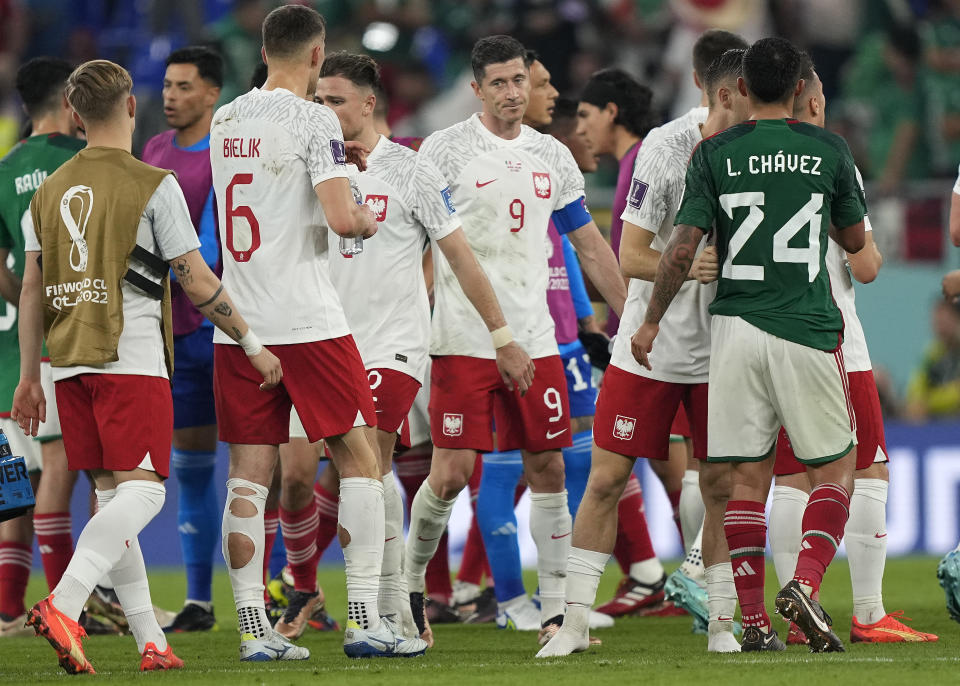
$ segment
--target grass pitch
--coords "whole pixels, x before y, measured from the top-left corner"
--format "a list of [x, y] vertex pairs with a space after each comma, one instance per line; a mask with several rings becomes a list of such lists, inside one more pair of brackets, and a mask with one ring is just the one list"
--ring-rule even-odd
[[[238, 640], [228, 580], [224, 570], [215, 575], [215, 603], [220, 629], [213, 633], [172, 635], [174, 649], [187, 665], [181, 672], [138, 674], [139, 659], [132, 637], [93, 637], [86, 644], [87, 655], [99, 674], [80, 678], [106, 684], [145, 680], [182, 684], [301, 684], [319, 680], [329, 684], [362, 683], [366, 685], [493, 684], [629, 684], [639, 681], [655, 684], [837, 684], [946, 684], [960, 681], [960, 626], [949, 619], [935, 574], [937, 560], [930, 558], [901, 558], [888, 561], [885, 582], [886, 611], [905, 610], [917, 628], [940, 635], [938, 644], [853, 645], [848, 642], [851, 611], [849, 576], [844, 559], [832, 564], [821, 595], [849, 652], [843, 654], [811, 655], [803, 647], [790, 647], [784, 654], [708, 655], [705, 637], [691, 634], [689, 617], [620, 619], [613, 629], [595, 632], [604, 645], [565, 659], [535, 660], [536, 634], [496, 630], [495, 626], [435, 625], [436, 646], [423, 657], [411, 659], [349, 660], [341, 653], [342, 634], [309, 631], [300, 642], [310, 648], [313, 656], [305, 662], [243, 664], [238, 661]], [[40, 638], [0, 638], [0, 683], [28, 684], [69, 679], [58, 667], [53, 650]], [[185, 582], [180, 571], [154, 570], [150, 577], [155, 603], [172, 610], [182, 603]], [[330, 611], [342, 621], [346, 609], [343, 570], [324, 567], [320, 577]], [[610, 597], [619, 575], [612, 564], [600, 587], [599, 599]], [[46, 591], [41, 575], [33, 576], [27, 600], [35, 603]], [[767, 604], [770, 609], [776, 592], [773, 568], [767, 567]], [[783, 637], [783, 622], [775, 620], [775, 626]]]

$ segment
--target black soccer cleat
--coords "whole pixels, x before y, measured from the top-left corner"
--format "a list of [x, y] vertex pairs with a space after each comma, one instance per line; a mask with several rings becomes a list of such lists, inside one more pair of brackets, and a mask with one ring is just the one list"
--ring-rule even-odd
[[741, 652], [783, 651], [787, 648], [776, 632], [772, 629], [767, 633], [762, 632], [756, 627], [745, 627], [743, 630], [743, 636], [741, 644]]
[[844, 652], [843, 643], [832, 630], [832, 620], [819, 603], [806, 595], [796, 580], [790, 580], [777, 595], [775, 603], [777, 612], [786, 619], [795, 623], [807, 638], [811, 652]]
[[176, 633], [209, 631], [217, 629], [216, 619], [212, 609], [208, 610], [194, 603], [186, 603], [181, 610], [177, 613], [172, 622], [163, 628], [164, 633]]
[[432, 599], [427, 599], [425, 610], [429, 624], [443, 624], [458, 623], [462, 620], [456, 609], [442, 602], [439, 602]]

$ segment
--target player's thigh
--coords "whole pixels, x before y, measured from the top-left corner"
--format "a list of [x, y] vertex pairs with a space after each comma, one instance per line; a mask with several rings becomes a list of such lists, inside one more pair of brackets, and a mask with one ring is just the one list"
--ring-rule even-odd
[[377, 415], [377, 436], [381, 473], [385, 473], [389, 470], [397, 443], [397, 438], [407, 420], [420, 389], [420, 383], [410, 375], [391, 369], [367, 369], [367, 375]]
[[41, 449], [40, 443], [29, 436], [25, 436], [17, 422], [7, 417], [2, 417], [0, 421], [0, 427], [6, 436], [12, 455], [23, 457], [28, 473], [40, 472], [43, 468]]
[[881, 475], [884, 471], [882, 466], [889, 460], [886, 449], [883, 419], [876, 383], [872, 370], [848, 373], [849, 390], [856, 423], [857, 449], [857, 470], [867, 470], [876, 465], [880, 465], [873, 472]]
[[619, 500], [630, 477], [635, 463], [635, 459], [603, 448], [594, 443], [592, 451], [590, 472], [584, 498], [588, 496], [604, 502], [615, 503]]
[[[269, 390], [260, 390], [263, 378], [253, 367], [242, 348], [236, 345], [216, 344], [214, 348], [214, 395], [220, 440], [234, 445], [267, 446], [276, 446], [288, 441], [291, 401], [285, 385], [286, 379], [278, 386]], [[281, 348], [289, 346], [271, 346], [271, 350]], [[284, 364], [285, 377], [290, 373]], [[245, 454], [241, 449], [240, 456]]]
[[334, 463], [342, 478], [361, 478], [376, 479], [380, 478], [375, 427], [364, 425], [354, 427], [343, 434], [327, 438], [325, 442]]
[[631, 458], [642, 457], [664, 461], [668, 459], [670, 430], [683, 394], [683, 385], [664, 382], [633, 374], [610, 364], [605, 373], [598, 400], [594, 424], [594, 442], [605, 450]]
[[477, 451], [468, 449], [453, 449], [434, 446], [429, 475], [427, 479], [430, 486], [436, 495], [442, 499], [447, 500], [454, 499], [467, 484], [473, 473], [477, 460]]
[[522, 455], [524, 467], [524, 474], [532, 492], [558, 492], [564, 489], [564, 465], [562, 452], [558, 450], [535, 452], [523, 450]]
[[494, 416], [497, 433], [497, 444], [500, 451], [520, 449], [533, 453], [557, 451], [572, 444], [570, 426], [569, 401], [567, 394], [565, 375], [559, 355], [535, 359], [536, 373], [532, 384], [524, 395], [515, 390], [510, 390], [502, 386], [496, 392], [494, 403]]
[[462, 356], [438, 356], [433, 358], [431, 366], [431, 383], [429, 405], [430, 428], [433, 442], [436, 447], [453, 451], [468, 450], [488, 452], [493, 449], [492, 431], [494, 419], [493, 405], [494, 395], [501, 387], [506, 390], [496, 366], [496, 361]]
[[748, 324], [740, 317], [716, 316], [712, 317], [711, 336], [711, 352], [708, 389], [707, 450], [709, 460], [738, 462], [763, 460], [770, 454], [775, 443], [780, 424], [768, 387], [769, 383], [766, 365], [762, 364], [760, 356], [764, 349], [762, 331]]

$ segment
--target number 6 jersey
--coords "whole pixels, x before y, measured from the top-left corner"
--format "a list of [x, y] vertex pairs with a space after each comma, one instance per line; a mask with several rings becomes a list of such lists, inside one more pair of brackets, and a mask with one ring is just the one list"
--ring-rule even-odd
[[[559, 354], [546, 298], [549, 275], [545, 245], [550, 215], [581, 199], [584, 193], [584, 179], [568, 149], [557, 140], [523, 125], [518, 137], [508, 140], [491, 133], [483, 124], [478, 115], [426, 137], [418, 154], [432, 162], [451, 183], [452, 199], [470, 245], [491, 282], [506, 319], [517, 341], [533, 359]], [[447, 261], [439, 251], [435, 251], [435, 302], [430, 353], [434, 355], [457, 355], [491, 359], [496, 357], [486, 325], [461, 289]]]
[[703, 141], [694, 152], [687, 171], [684, 195], [675, 223], [695, 226], [708, 231], [715, 226], [721, 271], [716, 297], [710, 308], [710, 314], [736, 316], [773, 335], [820, 350], [833, 351], [841, 345], [843, 319], [831, 295], [829, 275], [825, 264], [830, 223], [841, 229], [860, 223], [867, 212], [851, 154], [843, 138], [815, 126], [790, 119], [746, 121]]
[[[211, 125], [210, 152], [223, 260], [223, 283], [240, 311], [264, 344], [279, 345], [311, 342], [346, 336], [349, 331], [342, 307], [328, 275], [326, 220], [313, 187], [334, 177], [348, 177], [342, 131], [336, 115], [326, 107], [300, 98], [285, 89], [266, 91], [254, 89], [216, 111]], [[215, 343], [234, 343], [218, 329], [214, 337]]]

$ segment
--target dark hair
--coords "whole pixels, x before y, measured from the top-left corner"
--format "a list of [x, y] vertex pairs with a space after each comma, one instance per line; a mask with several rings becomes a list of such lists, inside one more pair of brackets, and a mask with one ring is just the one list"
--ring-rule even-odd
[[743, 60], [743, 75], [748, 91], [757, 99], [766, 103], [783, 102], [791, 97], [800, 78], [801, 62], [801, 52], [788, 40], [778, 37], [771, 37], [758, 40], [745, 52]]
[[471, 64], [475, 80], [478, 84], [482, 83], [486, 68], [492, 64], [505, 63], [517, 58], [521, 59], [527, 67], [527, 51], [522, 44], [511, 36], [503, 35], [494, 35], [479, 39], [474, 45], [471, 52]]
[[743, 38], [736, 34], [720, 29], [710, 29], [701, 34], [695, 43], [693, 49], [693, 62], [694, 70], [702, 80], [711, 64], [728, 50], [737, 49], [746, 49], [749, 45]]
[[804, 89], [794, 102], [794, 108], [793, 112], [795, 117], [802, 118], [809, 99], [808, 93], [813, 84], [815, 70], [815, 66], [809, 54], [805, 51], [801, 51], [799, 78], [804, 81]]
[[320, 77], [340, 76], [348, 80], [358, 87], [368, 87], [376, 93], [382, 90], [379, 67], [376, 61], [368, 55], [349, 53], [344, 50], [327, 55], [321, 67]]
[[204, 46], [190, 46], [173, 51], [166, 60], [166, 65], [177, 64], [192, 64], [196, 66], [200, 77], [218, 87], [223, 87], [223, 60], [220, 54], [211, 48]]
[[52, 111], [59, 103], [64, 94], [65, 85], [73, 70], [69, 63], [64, 60], [51, 57], [38, 57], [25, 62], [17, 71], [15, 85], [28, 115], [32, 120]]
[[374, 110], [374, 116], [379, 117], [383, 119], [387, 119], [389, 112], [389, 100], [386, 92], [382, 86], [374, 90], [374, 92], [376, 99]]
[[642, 137], [654, 126], [652, 107], [652, 91], [646, 86], [639, 83], [629, 73], [617, 68], [609, 68], [594, 73], [584, 88], [580, 101], [602, 108], [612, 101], [619, 109], [614, 123], [622, 126], [635, 135]]
[[280, 59], [293, 57], [312, 39], [325, 34], [326, 26], [322, 15], [311, 8], [300, 5], [284, 5], [272, 10], [265, 19], [262, 26], [262, 41], [264, 50], [268, 56], [280, 58]]
[[524, 61], [525, 65], [529, 68], [533, 63], [540, 60], [539, 54], [535, 51], [529, 49], [525, 51]]
[[551, 122], [547, 128], [547, 132], [555, 135], [564, 136], [569, 134], [577, 126], [577, 118], [578, 102], [569, 98], [559, 97], [555, 102], [551, 118]]
[[262, 62], [260, 62], [255, 69], [251, 76], [250, 85], [250, 89], [257, 88], [262, 88], [268, 76], [268, 70], [267, 65]]
[[922, 42], [916, 28], [910, 24], [895, 24], [888, 29], [887, 34], [887, 40], [892, 48], [912, 62], [916, 62], [921, 56], [923, 49]]
[[733, 49], [725, 52], [712, 63], [705, 72], [702, 84], [712, 104], [716, 89], [724, 82], [730, 79], [736, 79], [742, 75], [743, 56], [746, 50], [740, 49]]
[[815, 66], [813, 61], [809, 54], [805, 51], [801, 51], [800, 56], [800, 63], [799, 78], [809, 82], [814, 78]]

